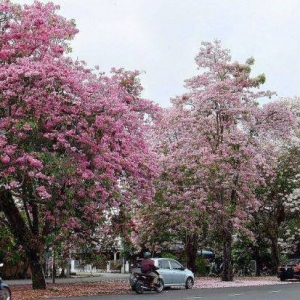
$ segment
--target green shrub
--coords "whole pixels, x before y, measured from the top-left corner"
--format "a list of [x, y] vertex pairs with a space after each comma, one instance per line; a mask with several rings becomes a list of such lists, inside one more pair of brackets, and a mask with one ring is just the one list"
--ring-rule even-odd
[[197, 257], [196, 262], [196, 275], [200, 276], [204, 276], [207, 275], [208, 270], [206, 260], [202, 257]]
[[178, 260], [177, 256], [169, 252], [162, 252], [162, 258], [169, 258], [173, 259]]

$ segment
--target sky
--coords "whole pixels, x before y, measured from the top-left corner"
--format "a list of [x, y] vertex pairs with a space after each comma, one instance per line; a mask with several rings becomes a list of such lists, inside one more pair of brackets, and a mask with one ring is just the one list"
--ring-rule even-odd
[[[144, 72], [141, 76], [141, 82], [144, 88], [142, 96], [155, 102], [164, 107], [171, 106], [170, 99], [187, 91], [184, 87], [184, 80], [199, 74], [194, 59], [198, 52], [202, 42], [212, 42], [216, 39], [221, 40], [223, 48], [230, 49], [233, 61], [245, 62], [252, 55], [255, 59], [255, 64], [253, 68], [253, 76], [264, 73], [267, 79], [263, 89], [277, 92], [278, 97], [289, 97], [300, 96], [300, 0], [83, 0], [51, 0], [60, 6], [58, 13], [68, 19], [74, 19], [79, 32], [71, 43], [73, 51], [71, 55], [74, 59], [84, 60], [89, 67], [99, 66], [101, 71], [108, 72], [113, 67]], [[14, 3], [25, 4], [32, 4], [34, 0], [10, 0]], [[45, 3], [50, 1], [41, 0]]]

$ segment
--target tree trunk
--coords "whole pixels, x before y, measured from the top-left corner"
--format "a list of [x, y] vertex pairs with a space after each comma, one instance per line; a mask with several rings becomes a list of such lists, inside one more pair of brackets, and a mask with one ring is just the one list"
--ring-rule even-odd
[[62, 267], [61, 272], [59, 276], [61, 278], [67, 278], [66, 271], [64, 267]]
[[260, 254], [259, 247], [255, 247], [254, 250], [254, 258], [256, 262], [256, 276], [261, 276], [262, 259]]
[[46, 285], [44, 272], [42, 264], [39, 258], [39, 251], [38, 251], [34, 249], [30, 249], [28, 253], [27, 254], [29, 258], [29, 262], [32, 274], [32, 288], [35, 289], [46, 289]]
[[32, 285], [33, 289], [46, 289], [46, 284], [41, 259], [41, 254], [44, 248], [43, 242], [42, 238], [38, 235], [37, 230], [28, 225], [23, 218], [10, 192], [2, 188], [0, 191], [0, 210], [4, 213], [9, 225], [10, 230], [18, 244], [19, 244], [23, 247], [28, 258], [29, 264], [31, 269], [32, 277]]
[[27, 279], [28, 277], [28, 273], [29, 263], [26, 261], [23, 266], [21, 272], [21, 278], [23, 279]]
[[186, 239], [186, 243], [185, 248], [186, 248], [187, 264], [187, 268], [188, 268], [194, 273], [198, 272], [197, 271], [196, 268], [196, 264], [198, 245], [198, 238], [197, 234], [192, 234], [188, 235], [187, 233]]
[[223, 241], [223, 268], [221, 276], [222, 281], [233, 281], [232, 259], [231, 254], [232, 243], [232, 239], [231, 230], [224, 232]]
[[272, 272], [276, 273], [278, 267], [280, 263], [280, 253], [278, 245], [278, 238], [276, 237], [271, 237], [271, 246], [272, 256], [271, 254], [272, 260]]

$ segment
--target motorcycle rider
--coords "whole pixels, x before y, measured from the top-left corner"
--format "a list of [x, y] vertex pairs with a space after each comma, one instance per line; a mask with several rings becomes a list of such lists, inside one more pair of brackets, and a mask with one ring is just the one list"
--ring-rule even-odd
[[151, 256], [150, 252], [145, 252], [143, 256], [144, 258], [141, 262], [141, 272], [145, 274], [151, 278], [151, 285], [155, 287], [158, 281], [158, 277], [159, 277], [157, 272], [154, 271], [157, 269], [158, 269], [155, 265], [153, 260], [151, 260]]

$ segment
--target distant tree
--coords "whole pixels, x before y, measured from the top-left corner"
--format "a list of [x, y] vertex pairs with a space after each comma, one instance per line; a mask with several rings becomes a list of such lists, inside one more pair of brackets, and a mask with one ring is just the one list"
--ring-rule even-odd
[[[229, 50], [222, 49], [219, 40], [212, 43], [203, 43], [196, 58], [197, 67], [201, 70], [200, 74], [186, 81], [186, 86], [190, 91], [184, 95], [173, 99], [173, 107], [166, 112], [166, 117], [159, 126], [156, 141], [158, 151], [161, 155], [161, 164], [168, 175], [169, 186], [166, 195], [172, 203], [179, 203], [186, 208], [183, 219], [192, 216], [201, 218], [203, 212], [208, 215], [210, 227], [222, 243], [224, 268], [222, 278], [226, 281], [232, 280], [231, 248], [233, 233], [237, 230], [245, 229], [244, 223], [250, 214], [258, 209], [259, 203], [255, 193], [255, 187], [260, 184], [264, 186], [264, 179], [261, 175], [262, 171], [273, 173], [273, 165], [268, 165], [276, 150], [277, 139], [289, 133], [288, 126], [292, 120], [292, 115], [279, 103], [271, 103], [261, 108], [258, 103], [258, 98], [273, 95], [269, 92], [255, 91], [265, 80], [265, 75], [260, 75], [254, 78], [250, 78], [251, 66], [255, 60], [251, 58], [244, 64], [236, 62], [232, 63]], [[194, 229], [191, 224], [191, 233]]]
[[[258, 209], [251, 217], [249, 227], [253, 234], [255, 240], [257, 244], [266, 243], [266, 239], [267, 239], [272, 255], [271, 254], [273, 271], [275, 272], [280, 262], [280, 253], [282, 249], [280, 241], [281, 237], [289, 232], [286, 227], [297, 215], [297, 209], [292, 213], [291, 209], [294, 205], [287, 204], [292, 197], [287, 197], [290, 192], [294, 191], [296, 175], [299, 173], [299, 156], [296, 160], [292, 152], [296, 152], [291, 149], [289, 151], [277, 156], [277, 167], [274, 166], [274, 173], [270, 176], [265, 174], [265, 185], [257, 188], [256, 191], [260, 204]], [[293, 199], [292, 203], [296, 204], [297, 203], [296, 199]]]
[[113, 69], [110, 77], [85, 68], [84, 63], [72, 60], [63, 55], [69, 50], [68, 42], [77, 32], [72, 22], [56, 14], [57, 7], [51, 3], [45, 4], [36, 1], [33, 5], [18, 6], [8, 1], [0, 1], [0, 204], [0, 209], [4, 216], [1, 221], [10, 229], [17, 243], [22, 246], [29, 261], [32, 274], [32, 284], [34, 289], [42, 289], [46, 288], [42, 265], [47, 242], [65, 241], [85, 244], [100, 231], [101, 225], [122, 203], [126, 205], [134, 199], [141, 201], [150, 201], [154, 192], [152, 181], [156, 175], [156, 167], [153, 153], [145, 137], [148, 124], [159, 109], [151, 102], [140, 98], [141, 86], [138, 79], [138, 72], [131, 72]]
[[281, 250], [288, 255], [299, 255], [300, 221], [300, 144], [300, 97], [295, 97], [293, 98], [281, 99], [287, 109], [291, 110], [295, 116], [296, 121], [296, 125], [290, 138], [286, 140], [282, 148], [282, 153], [279, 159], [280, 162], [277, 173], [278, 180], [277, 184], [280, 188], [280, 192], [279, 194], [283, 208], [285, 217], [280, 230], [279, 242]]
[[173, 149], [168, 146], [171, 141], [176, 140], [180, 130], [177, 125], [173, 109], [164, 109], [162, 114], [156, 124], [152, 129], [152, 134], [151, 141], [155, 149], [160, 155], [159, 165], [161, 170], [160, 176], [156, 181], [156, 193], [152, 203], [134, 206], [135, 229], [132, 233], [133, 237], [132, 241], [137, 248], [144, 247], [156, 253], [160, 251], [178, 251], [180, 256], [191, 270], [196, 270], [196, 264], [197, 252], [206, 242], [209, 227], [207, 214], [202, 210], [198, 210], [199, 201], [187, 201], [178, 191], [188, 191], [189, 187], [193, 188], [192, 170], [184, 167], [178, 166], [178, 170], [168, 167], [164, 156], [173, 154]]
[[[247, 227], [251, 233], [251, 249], [259, 267], [263, 260], [263, 255], [266, 248], [271, 252], [270, 259], [272, 262], [270, 266], [275, 273], [282, 257], [286, 255], [295, 255], [300, 234], [299, 221], [299, 197], [297, 197], [297, 193], [300, 181], [299, 170], [300, 163], [299, 134], [299, 111], [300, 103], [298, 98], [293, 99], [281, 99], [280, 104], [283, 110], [287, 110], [292, 112], [295, 118], [295, 122], [288, 137], [283, 139], [273, 138], [273, 142], [277, 140], [276, 146], [277, 150], [273, 157], [269, 157], [269, 169], [262, 170], [261, 177], [264, 178], [264, 184], [256, 187], [255, 191], [260, 203], [257, 211], [250, 216]], [[273, 170], [272, 174], [269, 172], [270, 166]]]
[[[174, 173], [168, 174], [165, 171], [157, 182], [156, 190], [157, 192], [152, 203], [144, 205], [137, 210], [136, 218], [138, 219], [137, 227], [138, 237], [138, 244], [144, 244], [154, 251], [172, 251], [177, 252], [185, 261], [189, 269], [196, 271], [196, 265], [197, 251], [202, 248], [207, 239], [209, 227], [208, 221], [208, 217], [204, 211], [198, 209], [197, 202], [190, 201], [188, 204], [179, 197], [178, 193], [174, 193], [174, 191], [170, 184], [170, 180], [173, 180], [172, 184], [177, 185], [182, 185], [181, 181], [183, 178], [179, 176], [174, 177]], [[187, 179], [185, 183], [187, 184]]]

